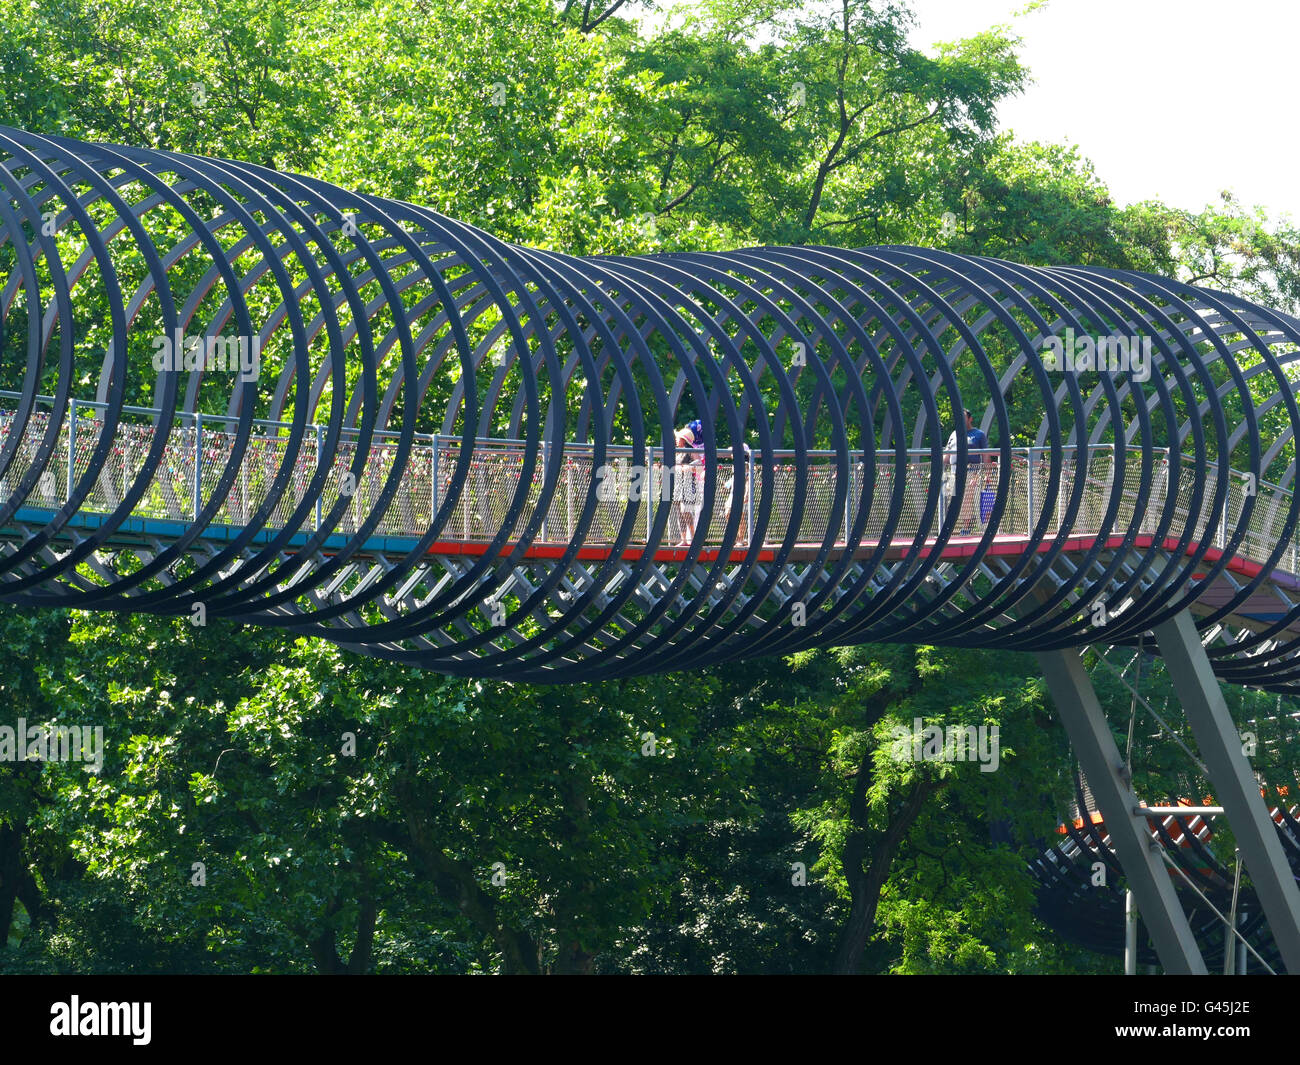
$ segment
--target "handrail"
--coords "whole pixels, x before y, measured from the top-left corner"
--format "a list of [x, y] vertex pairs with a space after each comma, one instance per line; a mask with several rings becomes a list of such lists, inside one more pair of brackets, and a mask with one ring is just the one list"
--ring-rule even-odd
[[[605, 466], [594, 467], [595, 444], [566, 442], [562, 468], [568, 471], [543, 520], [539, 543], [566, 543], [578, 534], [574, 518], [589, 489], [608, 478], [612, 483], [600, 505], [614, 504], [599, 513], [584, 535], [595, 542], [608, 541], [628, 507], [643, 503], [631, 491], [633, 447], [607, 445]], [[163, 516], [192, 521], [200, 513], [204, 470], [231, 434], [223, 431], [236, 417], [178, 413], [169, 433], [177, 434], [179, 453], [171, 453], [166, 470], [178, 469], [185, 491], [154, 474], [155, 497], [146, 495], [132, 515], [145, 518]], [[1008, 497], [1023, 477], [1024, 505], [1015, 499], [1003, 517], [1007, 533], [1028, 536], [1039, 518], [1044, 485], [1035, 484], [1045, 472], [1050, 446], [1010, 447], [1013, 470], [1000, 470], [1001, 448], [969, 449], [961, 525], [985, 527], [991, 486], [1007, 475], [1013, 478]], [[403, 486], [381, 519], [381, 529], [392, 535], [421, 536], [444, 499], [462, 438], [436, 434], [417, 434], [415, 451], [402, 475]], [[500, 518], [498, 502], [517, 489], [526, 441], [476, 437], [469, 468], [498, 479], [485, 484], [476, 479], [454, 506], [457, 512], [447, 524], [444, 539], [474, 541], [495, 536], [492, 520]], [[666, 468], [661, 460], [662, 449], [647, 448], [649, 502], [658, 499], [673, 506], [672, 520], [680, 527], [694, 528], [686, 513], [702, 514], [704, 470], [694, 449], [676, 449], [686, 461]], [[239, 528], [257, 508], [270, 473], [283, 459], [284, 435], [254, 433], [241, 466], [240, 481], [212, 524]], [[741, 469], [742, 519], [738, 535], [746, 545], [753, 535], [754, 498], [763, 488], [761, 460], [754, 452], [738, 467], [730, 450], [719, 450], [715, 484], [728, 500], [715, 506], [705, 542], [719, 545], [731, 508], [736, 506], [736, 471]], [[100, 474], [100, 507], [82, 508], [90, 513], [109, 513], [131, 483], [128, 454], [140, 451], [162, 417], [161, 409], [135, 407], [122, 410], [153, 417], [153, 425], [118, 424], [120, 463]], [[1063, 445], [1066, 477], [1083, 449], [1086, 490], [1118, 495], [1133, 505], [1138, 491], [1116, 482], [1114, 464], [1092, 473], [1093, 460], [1109, 461], [1116, 450], [1111, 442], [1084, 446]], [[78, 457], [92, 449], [98, 437], [80, 417], [83, 408], [104, 409], [106, 404], [72, 400], [67, 434], [49, 461], [56, 467], [62, 463], [70, 493], [78, 463], [67, 464], [68, 453]], [[830, 501], [824, 492], [838, 481], [839, 469], [834, 452], [803, 451], [808, 477], [805, 504], [812, 503], [814, 522], [828, 520]], [[294, 483], [276, 507], [295, 504], [319, 462], [327, 427], [308, 422], [295, 463]], [[365, 495], [386, 475], [396, 448], [388, 441], [400, 435], [383, 429], [374, 433], [358, 488]], [[837, 543], [847, 543], [858, 508], [851, 493], [865, 491], [866, 449], [847, 452], [851, 499], [838, 529]], [[798, 471], [798, 452], [788, 449], [769, 451], [771, 475], [780, 493], [795, 491], [786, 478]], [[923, 447], [904, 450], [909, 481], [927, 482], [933, 474], [935, 453]], [[891, 491], [898, 450], [874, 450], [877, 492]], [[1257, 494], [1272, 498], [1265, 510], [1275, 517], [1292, 492], [1264, 481], [1256, 485]], [[940, 473], [949, 494], [956, 485], [955, 452], [943, 451]], [[911, 532], [919, 536], [919, 513], [910, 514], [918, 528], [878, 529], [876, 535], [902, 541]], [[645, 542], [653, 518], [648, 509], [637, 519], [640, 542]], [[530, 495], [536, 492], [546, 451], [539, 448]], [[7, 434], [14, 412], [0, 409], [0, 434]], [[293, 424], [259, 419], [253, 423], [277, 430], [291, 429]], [[1216, 530], [1221, 548], [1226, 543], [1227, 507]], [[320, 529], [326, 499], [317, 498], [313, 525]], [[1153, 457], [1167, 469], [1173, 452], [1155, 448]], [[41, 411], [32, 433], [34, 446], [42, 421], [50, 415]], [[1058, 510], [1071, 489], [1064, 484], [1058, 494]], [[1300, 555], [1300, 544], [1291, 545], [1292, 569]], [[945, 494], [938, 521], [954, 502]], [[978, 493], [978, 518], [968, 496]], [[776, 545], [786, 537], [778, 534], [764, 545]], [[37, 396], [38, 403], [54, 404], [53, 397]], [[332, 486], [330, 501], [338, 500], [339, 485]], [[54, 492], [44, 492], [46, 503], [55, 504]], [[1229, 473], [1248, 481], [1249, 475], [1232, 469]], [[0, 399], [17, 394], [0, 390]], [[266, 528], [283, 528], [271, 519]]]

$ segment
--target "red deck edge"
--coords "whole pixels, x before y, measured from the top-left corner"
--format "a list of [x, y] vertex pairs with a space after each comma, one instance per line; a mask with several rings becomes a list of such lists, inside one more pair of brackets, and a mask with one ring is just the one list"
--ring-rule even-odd
[[[486, 554], [490, 545], [484, 542], [438, 541], [429, 548], [428, 554], [481, 556]], [[956, 560], [972, 557], [979, 553], [981, 540], [975, 536], [950, 539], [939, 553], [942, 560]], [[986, 556], [1015, 556], [1024, 554], [1029, 537], [998, 537], [981, 553]], [[695, 561], [712, 562], [725, 553], [729, 562], [742, 563], [748, 556], [748, 548], [734, 548], [729, 552], [718, 546], [706, 546], [699, 551]], [[562, 544], [532, 544], [523, 553], [524, 559], [559, 559], [569, 547]], [[1228, 570], [1249, 578], [1257, 576], [1264, 569], [1259, 562], [1233, 555], [1227, 565]], [[659, 548], [653, 552], [654, 562], [685, 562], [690, 554], [689, 547]], [[596, 545], [578, 548], [576, 559], [583, 561], [602, 561], [611, 558], [611, 547]], [[793, 561], [809, 561], [821, 550], [821, 544], [803, 543], [791, 547], [789, 558]], [[1081, 553], [1093, 549], [1096, 537], [1069, 537], [1061, 547], [1066, 553]], [[623, 561], [639, 561], [645, 552], [644, 546], [629, 546], [619, 555]], [[885, 558], [892, 560], [900, 558], [912, 547], [906, 543], [896, 543], [887, 548]], [[777, 548], [765, 545], [757, 553], [757, 561], [770, 562], [776, 558]], [[1150, 548], [1155, 540], [1150, 535], [1133, 538], [1131, 548]], [[862, 543], [854, 552], [855, 557], [864, 558], [877, 548], [877, 543]], [[1206, 562], [1216, 563], [1224, 556], [1219, 548], [1208, 548], [1202, 557]], [[1104, 549], [1118, 549], [1124, 545], [1123, 536], [1105, 538]], [[1178, 539], [1165, 538], [1163, 548], [1172, 553], [1178, 549]], [[1054, 542], [1049, 540], [1035, 544], [1036, 553], [1046, 553]], [[839, 560], [844, 549], [837, 546], [830, 549], [827, 558]], [[1197, 545], [1191, 544], [1183, 551], [1188, 557], [1195, 553]], [[507, 555], [515, 545], [507, 544], [501, 548], [501, 555]]]

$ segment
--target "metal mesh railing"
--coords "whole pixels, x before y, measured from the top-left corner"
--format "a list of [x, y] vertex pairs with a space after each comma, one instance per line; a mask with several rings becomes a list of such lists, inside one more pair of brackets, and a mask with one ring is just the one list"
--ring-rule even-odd
[[[687, 543], [697, 536], [710, 491], [714, 505], [703, 542], [721, 546], [729, 519], [736, 514], [734, 545], [748, 545], [771, 493], [764, 543], [844, 544], [866, 505], [865, 527], [858, 541], [904, 543], [936, 536], [952, 509], [956, 536], [985, 533], [1000, 489], [1006, 489], [997, 534], [1029, 537], [1045, 513], [1051, 476], [1050, 449], [1013, 448], [1009, 464], [998, 450], [969, 452], [965, 492], [955, 493], [955, 467], [945, 462], [937, 505], [923, 528], [933, 473], [929, 451], [908, 452], [900, 487], [893, 452], [877, 452], [869, 501], [863, 453], [853, 452], [843, 473], [831, 452], [809, 453], [803, 475], [792, 451], [773, 453], [769, 481], [757, 451], [745, 462], [719, 461], [712, 480], [697, 452], [678, 452], [679, 464], [666, 469], [655, 451], [639, 466], [630, 448], [610, 447], [598, 467], [592, 444], [565, 444], [555, 487], [533, 539], [542, 543], [612, 545], [631, 513], [631, 543], [645, 543], [663, 507], [669, 544]], [[1139, 451], [1127, 451], [1120, 471], [1111, 445], [1090, 448], [1084, 464], [1067, 448], [1046, 531], [1053, 536], [1065, 522], [1078, 477], [1084, 477], [1081, 504], [1068, 531], [1078, 535], [1098, 534], [1115, 493], [1119, 511], [1110, 531], [1154, 534], [1170, 490], [1176, 495], [1170, 536], [1180, 536], [1191, 520], [1191, 502], [1198, 478], [1203, 492], [1192, 539], [1223, 546], [1238, 524], [1254, 488], [1255, 505], [1239, 550], [1248, 558], [1265, 560], [1280, 540], [1292, 493], [1229, 470], [1227, 510], [1216, 518], [1209, 510], [1220, 471], [1183, 462], [1176, 486], [1171, 483], [1168, 451], [1156, 451], [1145, 513], [1135, 515], [1142, 471]], [[426, 533], [438, 508], [451, 505], [440, 538], [451, 542], [495, 539], [519, 503], [508, 537], [522, 536], [541, 502], [550, 444], [539, 447], [530, 481], [519, 499], [526, 450], [520, 441], [477, 440], [461, 492], [449, 503], [462, 442], [458, 438], [419, 435], [375, 530], [378, 535], [416, 538]], [[191, 522], [212, 496], [236, 443], [233, 419], [187, 415], [169, 429], [162, 461], [131, 511], [136, 517]], [[259, 421], [212, 523], [238, 527], [248, 524], [265, 504], [286, 460], [293, 461], [288, 485], [260, 526], [283, 529], [306, 498], [323, 449], [324, 429], [310, 425], [295, 456], [289, 456], [289, 424]], [[345, 505], [332, 530], [353, 534], [377, 506], [396, 466], [399, 440], [396, 433], [375, 433], [358, 474], [353, 472], [360, 434], [349, 429], [342, 433], [320, 496], [310, 503], [300, 528], [317, 529], [339, 502]], [[26, 506], [58, 507], [85, 472], [103, 431], [103, 404], [75, 402]], [[112, 513], [135, 486], [154, 440], [157, 412], [128, 407], [82, 511]], [[0, 482], [0, 498], [8, 498], [35, 463], [53, 412], [44, 397], [30, 418], [14, 459]], [[7, 445], [15, 414], [0, 410], [0, 446]], [[1300, 545], [1294, 536], [1283, 562], [1294, 572]], [[835, 505], [840, 478], [846, 478], [846, 500]], [[581, 517], [594, 494], [594, 510], [584, 528]]]

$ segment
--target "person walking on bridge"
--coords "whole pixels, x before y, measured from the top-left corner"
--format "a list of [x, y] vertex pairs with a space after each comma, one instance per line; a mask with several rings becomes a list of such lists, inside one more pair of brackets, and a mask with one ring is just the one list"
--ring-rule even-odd
[[[947, 513], [951, 513], [956, 493], [958, 459], [957, 454], [957, 431], [955, 427], [944, 448], [944, 459], [943, 490]], [[974, 524], [975, 513], [974, 509], [979, 497], [979, 487], [975, 482], [982, 480], [977, 476], [968, 476], [961, 499], [957, 504], [960, 508], [959, 523], [961, 535], [969, 535]], [[988, 448], [987, 434], [975, 426], [972, 412], [967, 408], [964, 413], [966, 441], [968, 452], [981, 451]], [[990, 460], [991, 456], [979, 455], [974, 459], [977, 464], [982, 465]]]
[[702, 502], [704, 473], [703, 464], [704, 431], [700, 419], [694, 419], [675, 433], [675, 448], [679, 451], [674, 471], [673, 501], [678, 530], [677, 546], [688, 546], [694, 537]]
[[[723, 512], [724, 519], [729, 520], [739, 497], [741, 514], [736, 544], [740, 546], [749, 546], [749, 500], [750, 486], [749, 481], [751, 449], [747, 443], [742, 443], [744, 459], [733, 471], [725, 486], [727, 497]], [[740, 492], [736, 491], [739, 484]]]

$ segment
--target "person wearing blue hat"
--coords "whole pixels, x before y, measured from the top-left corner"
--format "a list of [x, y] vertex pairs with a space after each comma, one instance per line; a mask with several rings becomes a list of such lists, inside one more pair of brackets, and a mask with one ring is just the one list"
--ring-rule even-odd
[[[673, 499], [678, 528], [677, 546], [688, 546], [695, 535], [698, 518], [702, 506], [703, 484], [703, 455], [691, 457], [679, 453], [675, 469]], [[702, 422], [696, 418], [675, 432], [675, 447], [679, 449], [691, 449], [702, 451], [704, 444], [704, 434]]]

